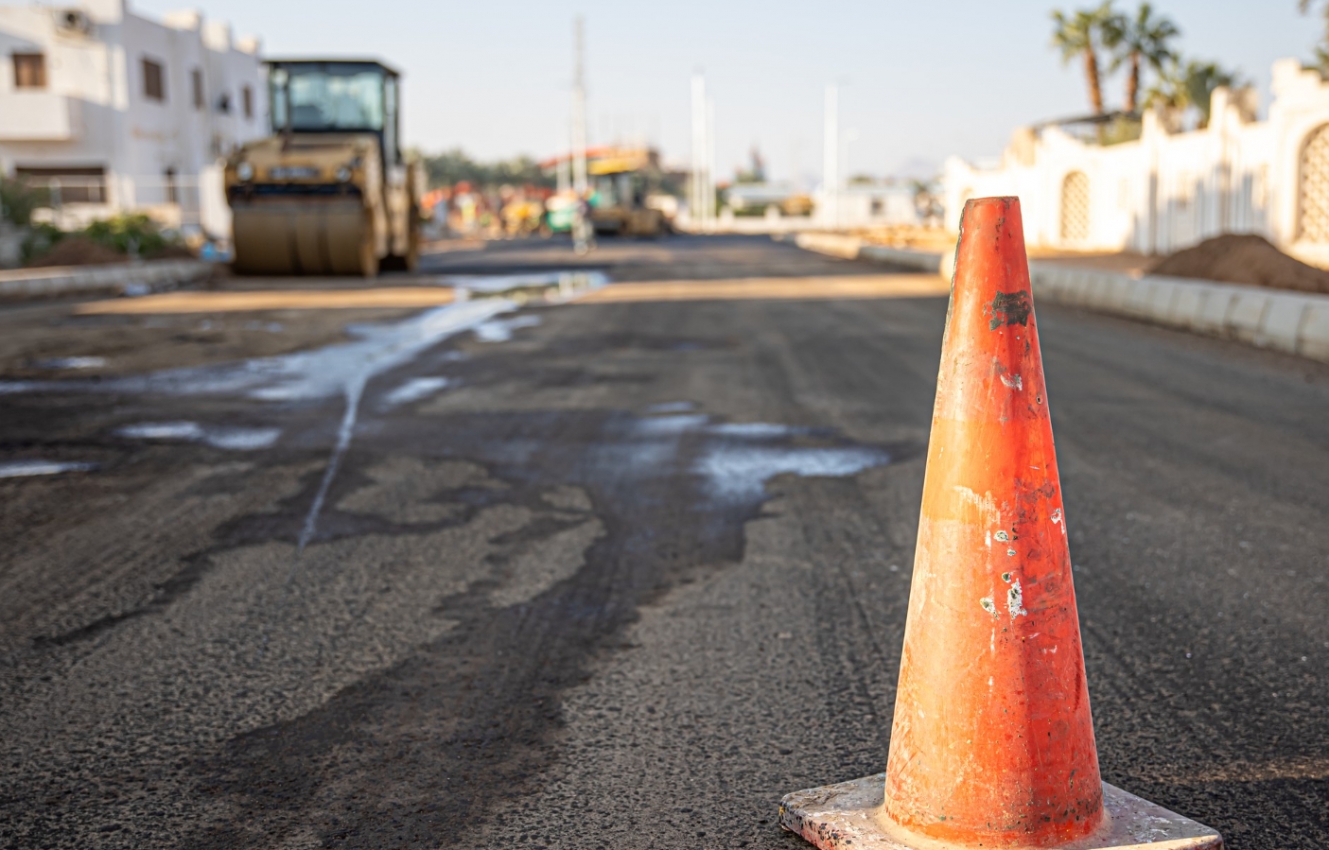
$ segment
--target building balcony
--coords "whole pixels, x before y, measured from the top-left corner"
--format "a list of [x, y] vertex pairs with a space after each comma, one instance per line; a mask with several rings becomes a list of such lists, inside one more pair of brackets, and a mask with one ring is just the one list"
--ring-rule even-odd
[[82, 101], [77, 98], [45, 91], [15, 91], [0, 94], [0, 142], [39, 142], [68, 141], [77, 139], [81, 135]]

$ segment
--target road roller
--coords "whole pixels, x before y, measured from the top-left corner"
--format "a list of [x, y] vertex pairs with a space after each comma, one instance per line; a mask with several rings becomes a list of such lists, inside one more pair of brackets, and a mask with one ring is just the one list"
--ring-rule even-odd
[[296, 60], [266, 60], [272, 135], [243, 145], [228, 158], [224, 175], [226, 196], [233, 215], [233, 269], [240, 274], [311, 274], [374, 277], [382, 269], [414, 269], [418, 261], [424, 172], [420, 161], [404, 157], [400, 141], [400, 74], [377, 60]]

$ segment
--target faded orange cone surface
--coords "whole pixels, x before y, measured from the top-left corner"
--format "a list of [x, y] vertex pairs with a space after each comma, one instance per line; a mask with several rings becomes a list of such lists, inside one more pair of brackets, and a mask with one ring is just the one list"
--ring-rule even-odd
[[935, 850], [988, 847], [1082, 850], [1221, 850], [1223, 842], [1217, 831], [1101, 781], [1091, 720], [1060, 488], [1017, 198], [986, 198], [968, 202], [964, 210], [932, 426], [911, 595], [886, 773], [790, 793], [781, 800], [780, 825], [824, 850]]
[[932, 426], [912, 586], [887, 773], [884, 812], [894, 823], [935, 838], [997, 844], [1043, 844], [1082, 837], [1102, 824], [1103, 806], [1058, 474], [1017, 198], [986, 198], [965, 207]]

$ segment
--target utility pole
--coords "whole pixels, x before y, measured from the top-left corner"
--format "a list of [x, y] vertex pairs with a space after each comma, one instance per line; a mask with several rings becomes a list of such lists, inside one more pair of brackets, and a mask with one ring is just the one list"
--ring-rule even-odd
[[574, 24], [574, 81], [572, 121], [573, 188], [579, 198], [584, 197], [588, 188], [586, 156], [586, 100], [584, 70], [584, 30], [582, 17], [578, 16]]
[[586, 254], [593, 248], [593, 236], [591, 224], [588, 218], [589, 200], [587, 166], [586, 98], [584, 64], [584, 29], [582, 16], [576, 16], [574, 24], [574, 81], [572, 127], [573, 186], [577, 204], [573, 219], [573, 233], [574, 251], [579, 257]]
[[833, 227], [838, 225], [839, 177], [838, 86], [828, 85], [825, 94], [825, 114], [823, 164], [823, 195], [826, 206], [825, 215], [821, 216], [827, 224]]
[[570, 157], [561, 155], [557, 164], [556, 177], [556, 187], [558, 195], [565, 195], [571, 188]]
[[708, 135], [707, 130], [708, 108], [704, 75], [699, 72], [692, 77], [692, 134], [689, 209], [690, 218], [699, 229], [705, 229], [708, 205], [706, 201], [708, 178]]
[[708, 97], [706, 103], [707, 108], [706, 119], [706, 166], [705, 173], [706, 177], [705, 198], [708, 225], [714, 230], [717, 212], [716, 205], [716, 183], [715, 179], [716, 161], [715, 114], [714, 99]]

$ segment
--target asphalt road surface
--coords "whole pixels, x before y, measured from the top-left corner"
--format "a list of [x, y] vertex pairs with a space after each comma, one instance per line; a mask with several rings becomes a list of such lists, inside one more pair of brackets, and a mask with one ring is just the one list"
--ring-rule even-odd
[[[271, 314], [90, 316], [65, 303], [0, 309], [0, 531], [0, 847], [800, 848], [774, 821], [783, 793], [878, 772], [886, 759], [945, 297], [762, 297], [662, 297], [536, 306], [506, 313], [490, 298], [430, 311], [289, 311]], [[1329, 847], [1329, 376], [1323, 365], [1102, 316], [1039, 304], [1038, 315], [1061, 468], [1102, 773], [1105, 780], [1222, 830], [1232, 848]], [[760, 238], [671, 238], [657, 242], [608, 242], [583, 261], [558, 242], [503, 243], [428, 257], [429, 273], [480, 275], [595, 269], [618, 281], [694, 280], [693, 293], [727, 279], [880, 276], [882, 268], [824, 258]], [[58, 474], [34, 475], [34, 463], [72, 464]]]

